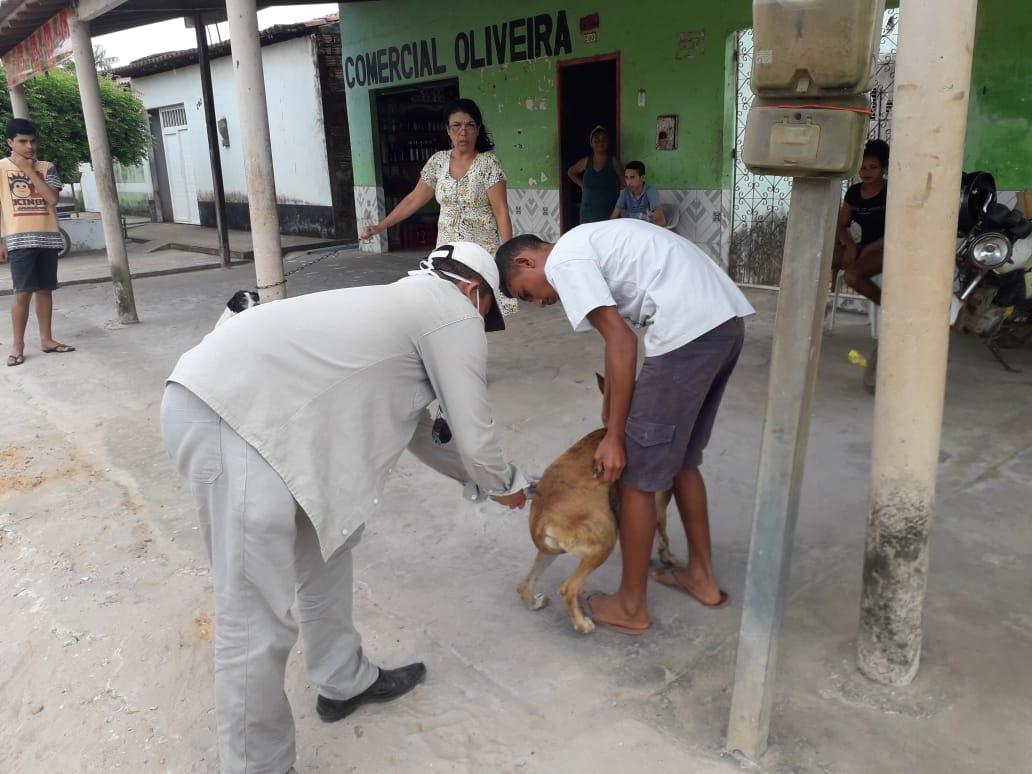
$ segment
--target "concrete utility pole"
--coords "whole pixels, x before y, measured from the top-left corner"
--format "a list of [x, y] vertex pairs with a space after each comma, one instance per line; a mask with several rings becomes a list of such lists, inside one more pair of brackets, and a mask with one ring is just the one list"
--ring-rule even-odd
[[219, 245], [221, 268], [230, 268], [230, 252], [226, 214], [224, 185], [216, 121], [216, 117], [206, 30], [202, 15], [198, 14], [193, 17], [198, 49], [198, 62], [202, 89], [207, 137], [213, 183], [213, 200]]
[[787, 591], [791, 556], [820, 349], [841, 181], [798, 177], [793, 180], [769, 376], [767, 410], [761, 447], [753, 526], [749, 554], [727, 745], [755, 761], [766, 751], [778, 653], [778, 640]]
[[929, 534], [933, 510], [944, 401], [949, 332], [948, 313], [952, 284], [959, 187], [962, 168], [977, 0], [902, 0], [892, 127], [893, 143], [887, 211], [883, 305], [873, 437], [871, 511], [867, 529], [858, 649], [858, 669], [872, 680], [889, 685], [906, 685], [918, 671], [922, 637], [922, 611], [926, 587]]
[[13, 117], [18, 118], [29, 119], [29, 110], [24, 88], [24, 84], [18, 84], [9, 90]]
[[265, 87], [255, 0], [226, 0], [227, 12], [242, 139], [257, 288], [262, 302], [284, 298], [286, 293], [280, 241], [279, 226]]
[[116, 300], [116, 306], [120, 323], [127, 324], [139, 322], [136, 310], [126, 249], [121, 223], [121, 216], [110, 148], [102, 106], [98, 78], [88, 23], [73, 17], [70, 21], [73, 55], [93, 168], [98, 192], [105, 242]]

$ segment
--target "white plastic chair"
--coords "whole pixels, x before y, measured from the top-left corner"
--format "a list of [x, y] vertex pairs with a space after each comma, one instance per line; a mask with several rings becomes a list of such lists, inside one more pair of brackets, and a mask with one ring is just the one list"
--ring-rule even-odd
[[[835, 277], [831, 310], [827, 320], [827, 330], [831, 333], [834, 329], [835, 319], [840, 297], [841, 289], [844, 282], [844, 271], [837, 271]], [[877, 339], [880, 320], [880, 306], [868, 300], [868, 314], [872, 339]], [[882, 274], [871, 276], [870, 280], [880, 287], [882, 286]]]
[[835, 323], [835, 319], [842, 285], [844, 281], [844, 272], [840, 270], [835, 272], [833, 287], [833, 296], [831, 309], [828, 318], [828, 323], [827, 328], [828, 332], [833, 332]]
[[666, 219], [666, 228], [671, 230], [675, 229], [679, 220], [680, 211], [677, 209], [676, 205], [668, 203], [663, 203], [661, 207]]

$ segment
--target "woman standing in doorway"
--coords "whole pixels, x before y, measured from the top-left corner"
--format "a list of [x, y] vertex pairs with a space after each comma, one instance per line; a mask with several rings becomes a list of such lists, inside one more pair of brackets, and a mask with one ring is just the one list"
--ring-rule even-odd
[[[887, 192], [886, 174], [889, 157], [889, 146], [885, 141], [875, 139], [866, 144], [859, 174], [861, 182], [850, 186], [847, 190], [839, 214], [833, 262], [833, 272], [844, 271], [846, 284], [877, 304], [881, 302], [881, 288], [870, 278], [882, 274]], [[850, 223], [858, 224], [861, 231], [860, 242], [855, 242], [850, 232]]]
[[445, 127], [451, 146], [450, 150], [437, 152], [426, 163], [414, 188], [382, 221], [363, 230], [359, 239], [366, 240], [405, 220], [436, 197], [440, 210], [436, 245], [462, 241], [475, 242], [493, 254], [501, 243], [512, 238], [512, 228], [507, 201], [506, 178], [503, 167], [493, 151], [494, 145], [477, 105], [469, 99], [458, 99], [445, 110]]
[[589, 135], [589, 144], [592, 151], [591, 155], [581, 159], [569, 168], [567, 172], [568, 177], [582, 189], [579, 224], [607, 220], [613, 210], [620, 191], [623, 169], [618, 159], [609, 152], [609, 136], [607, 130], [600, 125], [593, 128]]

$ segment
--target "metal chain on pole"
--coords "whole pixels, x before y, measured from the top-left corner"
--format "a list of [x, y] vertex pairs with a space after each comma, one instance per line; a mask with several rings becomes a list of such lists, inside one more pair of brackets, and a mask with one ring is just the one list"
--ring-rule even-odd
[[323, 255], [319, 257], [295, 267], [284, 273], [281, 281], [267, 285], [256, 285], [255, 290], [262, 290], [283, 285], [290, 276], [330, 258], [348, 250], [354, 248], [350, 246], [345, 246], [337, 249], [328, 251]]

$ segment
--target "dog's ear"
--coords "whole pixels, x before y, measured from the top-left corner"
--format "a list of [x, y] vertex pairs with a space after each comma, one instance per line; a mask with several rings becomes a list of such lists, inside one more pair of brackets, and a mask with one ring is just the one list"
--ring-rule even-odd
[[600, 374], [596, 373], [596, 377], [599, 390], [604, 394], [605, 386], [605, 378]]

